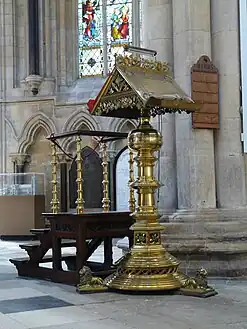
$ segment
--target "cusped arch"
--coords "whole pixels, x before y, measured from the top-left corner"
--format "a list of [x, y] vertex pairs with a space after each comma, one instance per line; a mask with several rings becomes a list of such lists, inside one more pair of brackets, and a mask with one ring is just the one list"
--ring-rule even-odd
[[98, 122], [96, 122], [96, 121], [91, 114], [86, 112], [87, 111], [80, 110], [78, 110], [72, 114], [65, 123], [62, 130], [64, 132], [80, 129], [81, 126], [83, 125], [87, 126], [89, 130], [100, 130], [100, 126]]
[[10, 129], [15, 139], [17, 140], [17, 133], [15, 128], [12, 122], [7, 118], [5, 118], [5, 122], [6, 126], [8, 126]]
[[122, 119], [112, 118], [109, 125], [109, 129], [110, 131], [123, 132], [123, 127], [128, 124], [132, 125], [134, 129], [135, 128], [137, 127], [137, 122], [136, 120], [126, 119]]
[[[122, 119], [112, 118], [109, 125], [109, 131], [120, 132], [124, 132], [124, 126], [129, 124], [130, 125], [135, 129], [137, 126], [137, 121], [129, 119]], [[113, 141], [109, 143], [109, 149], [119, 152], [122, 147], [119, 148], [119, 141]]]
[[[68, 120], [65, 123], [62, 130], [64, 132], [69, 132], [69, 131], [81, 129], [82, 126], [84, 126], [89, 130], [93, 131], [96, 130], [100, 131], [102, 129], [101, 128], [98, 122], [96, 122], [96, 121], [91, 114], [86, 112], [82, 110], [78, 110], [70, 116]], [[74, 139], [73, 137], [69, 137], [71, 138], [66, 138], [61, 141], [61, 145], [63, 149], [67, 152], [69, 151], [71, 143], [73, 143]]]
[[34, 142], [35, 137], [39, 129], [42, 128], [46, 131], [47, 135], [49, 135], [53, 133], [57, 133], [57, 131], [56, 127], [54, 123], [50, 118], [43, 114], [40, 113], [33, 116], [25, 123], [19, 138], [18, 139], [19, 146], [18, 147], [18, 153], [27, 153], [28, 149]]

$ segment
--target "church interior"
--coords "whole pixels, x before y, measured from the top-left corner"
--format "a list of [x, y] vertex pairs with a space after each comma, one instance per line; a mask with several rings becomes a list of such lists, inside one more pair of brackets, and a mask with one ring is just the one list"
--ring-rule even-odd
[[[3, 297], [0, 301], [0, 317], [5, 328], [58, 328], [77, 329], [86, 327], [132, 329], [156, 327], [190, 329], [199, 328], [246, 329], [247, 215], [247, 162], [245, 142], [245, 53], [243, 33], [247, 32], [243, 23], [247, 6], [235, 0], [0, 0], [0, 153], [0, 246], [5, 256], [0, 256], [0, 287]], [[34, 320], [38, 315], [45, 320]], [[222, 312], [217, 313], [213, 306]]]

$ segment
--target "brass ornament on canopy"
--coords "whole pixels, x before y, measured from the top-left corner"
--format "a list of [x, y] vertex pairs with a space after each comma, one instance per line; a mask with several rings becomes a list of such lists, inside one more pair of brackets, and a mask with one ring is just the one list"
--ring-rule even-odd
[[161, 242], [161, 233], [165, 227], [159, 223], [159, 216], [155, 203], [155, 191], [161, 186], [154, 176], [154, 167], [157, 160], [155, 153], [159, 151], [162, 145], [162, 135], [150, 125], [151, 116], [184, 111], [188, 113], [199, 110], [199, 106], [181, 89], [173, 79], [168, 64], [133, 56], [118, 56], [113, 70], [104, 85], [96, 100], [90, 100], [88, 104], [90, 112], [95, 115], [134, 119], [138, 119], [139, 123], [138, 127], [130, 132], [128, 136], [128, 146], [131, 151], [136, 153], [135, 159], [138, 169], [138, 177], [130, 186], [137, 191], [138, 199], [136, 210], [132, 214], [136, 223], [131, 228], [134, 232], [134, 245], [128, 254], [119, 262], [116, 272], [109, 277], [105, 279], [105, 285], [110, 289], [126, 291], [177, 291], [181, 293], [203, 297], [207, 297], [217, 294], [215, 290], [206, 284], [206, 270], [199, 271], [197, 277], [192, 279], [179, 271], [179, 262], [165, 250]]

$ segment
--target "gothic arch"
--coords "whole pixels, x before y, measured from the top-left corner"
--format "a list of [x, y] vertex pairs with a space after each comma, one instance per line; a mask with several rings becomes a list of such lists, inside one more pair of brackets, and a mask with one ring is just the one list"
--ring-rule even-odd
[[112, 131], [123, 132], [123, 129], [125, 125], [129, 125], [128, 124], [133, 126], [133, 128], [136, 128], [137, 126], [137, 121], [129, 119], [120, 119], [112, 118], [109, 125], [109, 130]]
[[41, 113], [40, 113], [33, 116], [25, 123], [19, 138], [18, 139], [19, 145], [18, 149], [18, 153], [27, 153], [28, 149], [32, 144], [34, 141], [36, 134], [40, 128], [42, 128], [46, 131], [47, 135], [58, 132], [54, 123], [50, 118], [45, 115]]
[[100, 126], [99, 125], [96, 121], [91, 114], [86, 112], [81, 109], [79, 109], [71, 115], [65, 123], [62, 130], [64, 132], [78, 129], [83, 125], [87, 126], [89, 130], [100, 130]]
[[[109, 126], [109, 130], [111, 131], [122, 132], [127, 132], [124, 128], [128, 126], [128, 125], [132, 128], [127, 130], [129, 131], [136, 128], [137, 126], [137, 121], [128, 119], [120, 119], [113, 118], [110, 122]], [[109, 143], [109, 149], [114, 151], [118, 153], [118, 152], [124, 148], [126, 144], [126, 140], [117, 140], [119, 141], [114, 141]]]
[[[73, 130], [81, 129], [82, 126], [84, 126], [89, 130], [93, 130], [91, 131], [97, 130], [101, 130], [100, 126], [93, 117], [93, 116], [85, 111], [81, 110], [77, 110], [77, 111], [73, 113], [65, 123], [62, 130], [63, 132], [67, 132]], [[61, 143], [62, 148], [67, 152], [69, 151], [70, 146], [74, 139], [75, 138], [71, 137], [62, 140]]]
[[5, 118], [5, 122], [6, 126], [8, 126], [10, 129], [12, 133], [16, 140], [17, 140], [17, 133], [15, 128], [13, 124], [9, 119]]

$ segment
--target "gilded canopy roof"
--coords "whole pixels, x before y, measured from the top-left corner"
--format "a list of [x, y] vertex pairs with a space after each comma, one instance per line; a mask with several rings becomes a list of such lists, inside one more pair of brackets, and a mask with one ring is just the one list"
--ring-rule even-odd
[[168, 64], [157, 61], [144, 59], [139, 57], [129, 56], [117, 56], [115, 66], [112, 72], [108, 77], [103, 87], [95, 100], [90, 100], [88, 103], [89, 110], [94, 115], [130, 118], [136, 118], [140, 116], [141, 109], [149, 109], [150, 115], [154, 116], [160, 114], [181, 111], [192, 112], [200, 108], [179, 86], [172, 77]]

